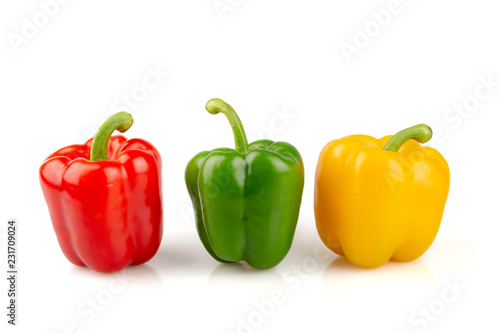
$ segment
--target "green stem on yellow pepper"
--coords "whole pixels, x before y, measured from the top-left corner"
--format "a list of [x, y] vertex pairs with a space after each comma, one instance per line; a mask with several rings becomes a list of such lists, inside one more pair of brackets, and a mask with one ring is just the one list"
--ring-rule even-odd
[[431, 139], [433, 134], [431, 128], [427, 125], [423, 124], [419, 124], [408, 128], [401, 131], [394, 135], [387, 143], [382, 150], [394, 152], [398, 152], [402, 145], [408, 140], [413, 139], [421, 143], [427, 142]]
[[230, 105], [218, 98], [213, 98], [206, 103], [206, 109], [209, 113], [213, 114], [217, 114], [221, 112], [226, 116], [231, 125], [234, 137], [235, 143], [235, 149], [237, 152], [245, 154], [249, 152], [248, 143], [244, 129], [240, 119], [234, 109]]
[[101, 125], [93, 139], [90, 154], [90, 161], [97, 161], [108, 160], [108, 146], [110, 138], [113, 132], [117, 130], [122, 133], [127, 131], [131, 127], [133, 123], [133, 117], [128, 113], [123, 111], [115, 114], [111, 116]]

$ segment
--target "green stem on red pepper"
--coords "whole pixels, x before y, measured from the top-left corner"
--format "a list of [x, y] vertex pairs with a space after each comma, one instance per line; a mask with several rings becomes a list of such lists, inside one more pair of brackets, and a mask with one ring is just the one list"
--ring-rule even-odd
[[248, 153], [248, 143], [244, 129], [241, 121], [235, 111], [230, 105], [218, 98], [213, 98], [206, 103], [206, 109], [209, 113], [213, 114], [217, 114], [221, 112], [226, 116], [231, 125], [234, 137], [235, 143], [235, 149], [237, 152], [245, 154]]
[[108, 160], [108, 144], [111, 136], [114, 131], [117, 130], [122, 133], [127, 131], [131, 127], [133, 123], [133, 117], [128, 113], [123, 111], [115, 114], [111, 116], [101, 125], [93, 139], [90, 154], [90, 161], [97, 161]]
[[394, 135], [387, 143], [382, 150], [394, 152], [398, 152], [402, 145], [408, 140], [413, 139], [421, 143], [427, 142], [431, 139], [433, 134], [431, 128], [427, 125], [423, 124], [419, 124], [408, 128], [401, 131]]

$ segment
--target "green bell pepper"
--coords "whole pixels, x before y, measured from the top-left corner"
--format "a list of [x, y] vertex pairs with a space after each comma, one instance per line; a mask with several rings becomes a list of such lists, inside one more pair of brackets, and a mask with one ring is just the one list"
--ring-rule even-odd
[[291, 246], [298, 218], [304, 182], [304, 166], [300, 155], [296, 148], [286, 142], [274, 142], [270, 140], [260, 140], [248, 144], [242, 123], [232, 107], [220, 99], [211, 99], [206, 106], [207, 111], [212, 114], [223, 113], [230, 122], [234, 136], [236, 149], [224, 148], [201, 152], [192, 158], [188, 164], [185, 173], [186, 185], [194, 207], [198, 234], [204, 246], [214, 259], [224, 263], [240, 261], [245, 261], [251, 266], [261, 269], [271, 268], [283, 260]]

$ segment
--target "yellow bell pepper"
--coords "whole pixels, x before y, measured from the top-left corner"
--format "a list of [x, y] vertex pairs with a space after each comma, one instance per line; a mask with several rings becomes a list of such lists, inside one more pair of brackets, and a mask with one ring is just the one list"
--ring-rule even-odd
[[380, 266], [392, 259], [398, 261], [410, 261], [419, 257], [430, 247], [438, 232], [449, 190], [450, 174], [447, 162], [437, 150], [418, 144], [427, 142], [432, 136], [432, 130], [426, 125], [421, 124], [406, 129], [393, 136], [387, 136], [380, 139], [365, 135], [355, 135], [331, 141], [321, 151], [317, 165], [315, 183], [315, 214], [317, 230], [324, 244], [335, 253], [343, 256], [356, 265], [367, 268]]

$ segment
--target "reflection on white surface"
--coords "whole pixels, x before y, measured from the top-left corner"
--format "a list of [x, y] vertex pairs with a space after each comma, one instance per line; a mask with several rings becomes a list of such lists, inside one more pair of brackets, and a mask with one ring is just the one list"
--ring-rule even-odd
[[226, 319], [221, 326], [221, 331], [234, 332], [251, 332], [264, 326], [269, 325], [276, 321], [289, 300], [291, 291], [285, 280], [275, 269], [261, 270], [256, 269], [243, 262], [241, 263], [225, 264], [221, 263], [212, 271], [206, 283], [204, 299], [214, 306], [225, 308]]
[[265, 294], [274, 289], [288, 289], [284, 279], [274, 269], [262, 270], [255, 269], [245, 263], [237, 263], [227, 264], [221, 263], [212, 271], [207, 280], [206, 285], [206, 289], [208, 293], [216, 293], [220, 295], [240, 295], [248, 296], [252, 295], [256, 297], [260, 294]]
[[372, 325], [380, 331], [400, 333], [398, 329], [406, 324], [409, 314], [420, 305], [423, 296], [433, 292], [436, 282], [436, 278], [432, 271], [423, 260], [419, 259], [409, 262], [399, 262], [391, 261], [380, 267], [368, 269], [355, 266], [344, 257], [338, 257], [329, 264], [322, 274], [320, 284], [320, 297], [324, 305], [332, 311], [332, 320], [341, 321], [345, 327], [347, 322], [352, 322], [353, 331], [364, 330], [367, 326]]
[[365, 297], [369, 295], [375, 296], [380, 295], [387, 297], [387, 293], [417, 293], [433, 284], [434, 280], [434, 275], [432, 271], [422, 259], [417, 259], [410, 262], [400, 262], [390, 261], [381, 267], [369, 269], [356, 266], [351, 263], [344, 257], [337, 257], [328, 266], [323, 273], [321, 281], [321, 288], [323, 292], [329, 296], [347, 296], [352, 297], [361, 296]]
[[141, 289], [145, 287], [154, 289], [163, 287], [163, 280], [159, 273], [152, 267], [147, 264], [143, 264], [141, 265], [135, 265], [129, 266], [119, 272], [109, 273], [100, 273], [85, 267], [76, 266], [72, 265], [68, 272], [68, 277], [74, 277], [79, 279], [92, 280], [97, 283], [102, 282], [108, 283], [109, 281], [114, 279], [126, 286], [141, 288]]

